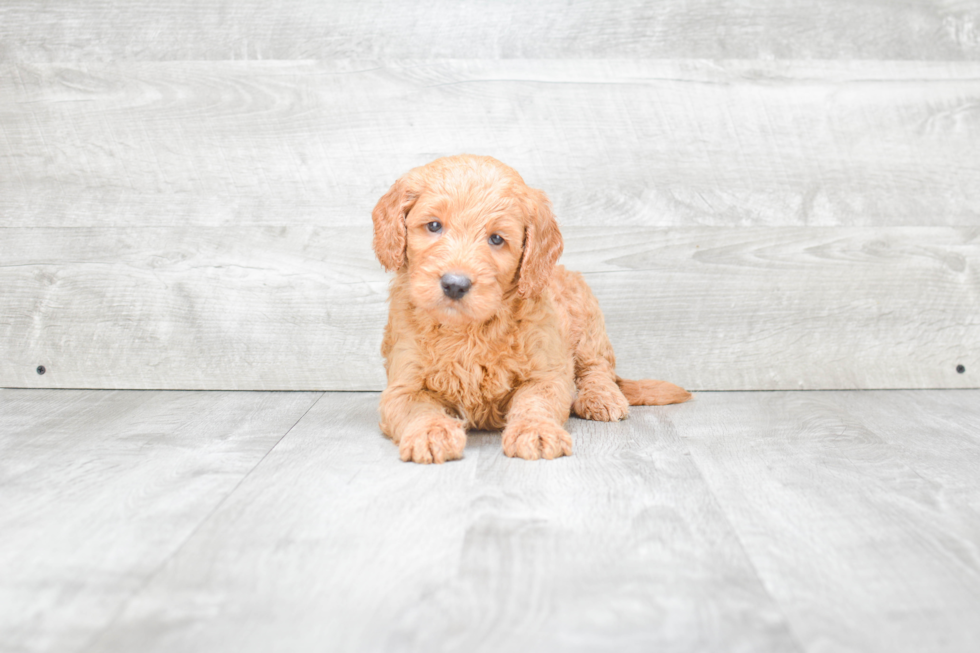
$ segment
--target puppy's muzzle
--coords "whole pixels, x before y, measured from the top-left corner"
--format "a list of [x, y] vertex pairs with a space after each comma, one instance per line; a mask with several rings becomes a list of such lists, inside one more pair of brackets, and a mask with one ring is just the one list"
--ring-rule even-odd
[[472, 285], [471, 281], [466, 275], [451, 273], [446, 273], [441, 278], [441, 286], [443, 291], [446, 296], [454, 300], [458, 300], [469, 291]]

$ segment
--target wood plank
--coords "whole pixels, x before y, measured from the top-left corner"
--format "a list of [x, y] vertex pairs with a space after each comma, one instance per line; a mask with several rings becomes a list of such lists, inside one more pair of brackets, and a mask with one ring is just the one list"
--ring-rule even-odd
[[[975, 458], [978, 441], [975, 423], [956, 425], [945, 419], [943, 437], [935, 437], [936, 414], [966, 414], [941, 408], [948, 393], [910, 392], [897, 395], [880, 393], [704, 394], [671, 414], [695, 461], [733, 526], [766, 587], [784, 611], [799, 642], [809, 651], [974, 651], [980, 635], [980, 515], [955, 485], [946, 485], [957, 467], [931, 461], [923, 462], [918, 453], [936, 447], [952, 456], [957, 452]], [[980, 405], [979, 391], [960, 391], [954, 405]], [[891, 433], [886, 440], [878, 432]]]
[[565, 225], [715, 226], [951, 226], [980, 224], [980, 151], [973, 145], [980, 130], [980, 62], [745, 62], [589, 60], [500, 61], [168, 62], [163, 63], [0, 64], [0, 226], [242, 225], [247, 224], [346, 226], [366, 218], [377, 199], [404, 171], [442, 155], [472, 152], [493, 155], [518, 169], [531, 185], [547, 191]]
[[904, 2], [828, 0], [812, 4], [788, 4], [782, 0], [671, 0], [659, 2], [604, 2], [570, 3], [558, 0], [530, 3], [508, 0], [485, 5], [461, 4], [448, 0], [428, 0], [409, 4], [380, 0], [336, 0], [326, 5], [304, 0], [287, 0], [273, 4], [254, 0], [156, 3], [130, 0], [77, 3], [24, 0], [0, 6], [0, 60], [35, 61], [217, 59], [296, 59], [346, 57], [564, 58], [617, 57], [657, 58], [920, 59], [976, 59], [980, 50], [977, 7], [958, 0], [921, 0]]
[[[79, 387], [301, 390], [380, 390], [385, 386], [379, 346], [386, 315], [387, 278], [371, 253], [368, 226], [340, 230], [312, 227], [0, 229], [7, 248], [0, 283], [0, 385], [19, 387]], [[583, 272], [600, 300], [624, 376], [666, 378], [694, 389], [782, 389], [976, 387], [980, 361], [980, 231], [976, 228], [712, 228], [664, 229], [568, 227], [564, 263]]]
[[571, 458], [541, 464], [505, 458], [497, 434], [472, 434], [463, 460], [434, 468], [404, 464], [375, 427], [377, 395], [326, 395], [88, 649], [92, 651], [267, 650], [270, 642], [289, 650], [536, 650], [649, 650], [661, 643], [675, 650], [799, 651], [779, 611], [766, 594], [666, 416], [667, 410], [645, 412], [620, 425], [570, 422], [577, 453]]
[[0, 568], [0, 651], [77, 651], [112, 619], [121, 607], [187, 539], [314, 402], [319, 395], [304, 394], [125, 392], [9, 390], [0, 390]]
[[595, 229], [569, 234], [566, 262], [571, 269], [583, 270], [601, 303], [622, 374], [628, 378], [655, 376], [679, 381], [687, 387], [709, 389], [830, 389], [978, 387], [980, 334], [980, 230], [916, 228], [781, 228], [735, 229], [699, 228], [691, 229], [616, 231], [605, 234]]
[[[171, 598], [144, 611], [147, 601], [138, 597], [88, 650], [127, 649], [134, 645], [141, 650], [267, 650], [271, 641], [284, 650], [338, 650], [383, 650], [386, 621], [454, 572], [467, 520], [466, 509], [474, 499], [475, 451], [456, 464], [426, 467], [399, 462], [396, 447], [377, 429], [377, 394], [327, 394], [320, 400], [218, 512], [196, 534], [189, 552], [173, 557], [141, 596], [157, 594], [154, 588], [164, 587]], [[184, 574], [192, 567], [207, 571], [194, 579]]]
[[841, 394], [834, 403], [847, 413], [848, 419], [874, 431], [877, 437], [905, 453], [911, 467], [921, 476], [943, 488], [943, 497], [956, 503], [969, 506], [976, 514], [980, 515], [980, 445], [980, 403], [974, 390], [930, 391], [876, 392], [865, 394]]
[[[352, 239], [350, 233], [311, 228], [245, 227], [232, 229], [170, 228], [3, 230], [13, 256], [0, 271], [0, 360], [4, 360], [1, 385], [16, 387], [97, 387], [165, 389], [381, 389], [385, 383], [380, 357], [381, 334], [386, 317], [387, 279], [370, 250], [370, 232], [362, 227]], [[38, 364], [47, 368], [43, 377], [35, 373]]]

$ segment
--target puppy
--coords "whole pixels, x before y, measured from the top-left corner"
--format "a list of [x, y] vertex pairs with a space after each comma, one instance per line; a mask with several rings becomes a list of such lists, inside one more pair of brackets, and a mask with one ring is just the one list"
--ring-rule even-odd
[[564, 425], [571, 412], [590, 420], [611, 421], [627, 418], [629, 405], [662, 405], [686, 401], [691, 395], [680, 387], [661, 381], [629, 381], [615, 375], [615, 360], [599, 305], [582, 276], [555, 265], [563, 249], [562, 237], [545, 193], [528, 187], [517, 172], [491, 157], [465, 155], [442, 158], [408, 172], [379, 200], [373, 211], [374, 251], [385, 269], [397, 272], [390, 286], [390, 311], [382, 346], [389, 384], [380, 399], [380, 429], [398, 445], [402, 461], [440, 463], [462, 457], [468, 429], [501, 429], [504, 454], [531, 460], [571, 455], [572, 443]]

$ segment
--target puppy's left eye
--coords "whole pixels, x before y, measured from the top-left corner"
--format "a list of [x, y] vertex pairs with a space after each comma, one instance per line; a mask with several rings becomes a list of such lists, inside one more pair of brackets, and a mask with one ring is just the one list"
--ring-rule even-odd
[[426, 224], [426, 227], [430, 233], [439, 233], [442, 229], [442, 224], [438, 221], [433, 221]]
[[489, 241], [491, 245], [498, 246], [502, 245], [504, 243], [504, 239], [498, 234], [494, 234], [489, 237]]

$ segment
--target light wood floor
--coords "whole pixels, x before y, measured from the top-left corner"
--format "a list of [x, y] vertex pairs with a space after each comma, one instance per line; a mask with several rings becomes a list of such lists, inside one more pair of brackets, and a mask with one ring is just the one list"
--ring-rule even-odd
[[588, 651], [980, 651], [980, 390], [700, 393], [691, 404], [634, 410], [629, 420], [614, 425], [571, 420], [576, 455], [564, 460], [531, 463], [502, 456], [497, 433], [472, 433], [464, 460], [436, 467], [405, 465], [375, 427], [375, 393], [295, 393], [0, 390], [0, 651]]

